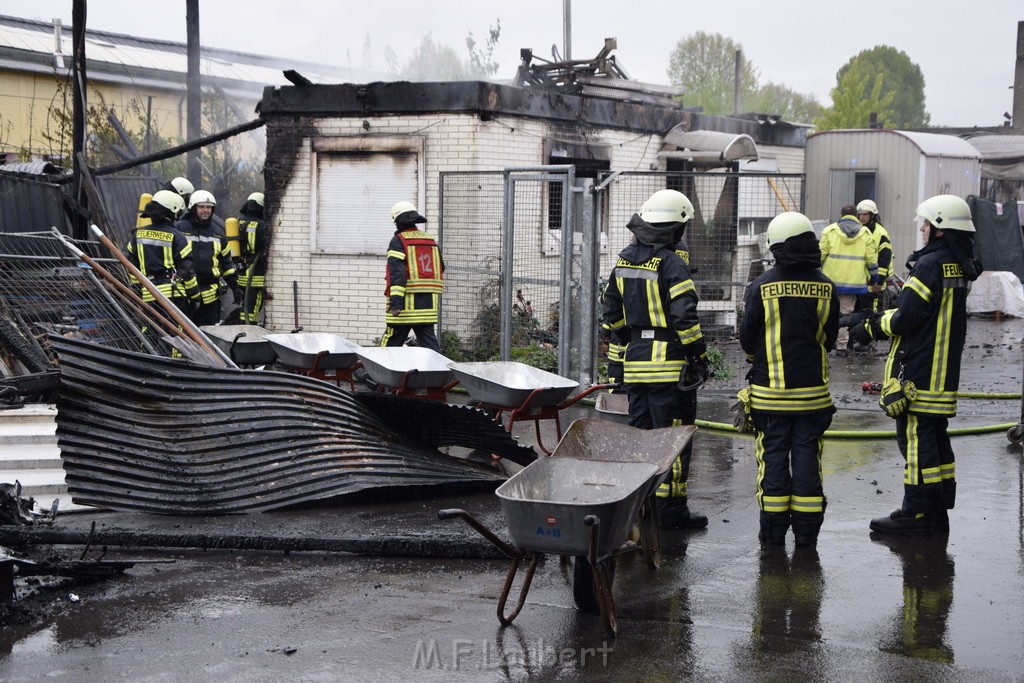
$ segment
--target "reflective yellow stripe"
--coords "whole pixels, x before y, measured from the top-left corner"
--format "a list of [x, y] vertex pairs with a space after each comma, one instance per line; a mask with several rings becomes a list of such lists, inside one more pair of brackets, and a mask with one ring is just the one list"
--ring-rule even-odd
[[657, 280], [646, 280], [645, 283], [647, 292], [648, 314], [652, 327], [667, 327], [667, 324], [661, 299], [661, 295]]
[[918, 420], [912, 413], [908, 413], [906, 427], [906, 465], [904, 471], [904, 483], [911, 485], [918, 485], [920, 468], [918, 430]]
[[393, 258], [404, 261], [406, 258], [405, 252], [401, 251], [391, 250], [387, 250], [387, 258]]
[[792, 495], [791, 500], [790, 509], [797, 512], [810, 513], [822, 513], [824, 508], [824, 496], [800, 496]]
[[675, 299], [690, 291], [695, 291], [695, 286], [692, 280], [686, 280], [670, 287], [669, 294], [670, 299]]
[[919, 296], [923, 300], [927, 303], [930, 303], [932, 298], [932, 292], [923, 282], [916, 277], [912, 277], [904, 284], [904, 289], [908, 288]]

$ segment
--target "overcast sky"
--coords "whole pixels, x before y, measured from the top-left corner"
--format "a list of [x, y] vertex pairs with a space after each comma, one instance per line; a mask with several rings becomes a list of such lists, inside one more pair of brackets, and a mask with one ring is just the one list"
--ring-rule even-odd
[[[1011, 112], [1018, 21], [1024, 20], [1024, 2], [1017, 0], [858, 0], [852, 3], [823, 0], [777, 0], [773, 3], [731, 0], [573, 0], [571, 58], [587, 59], [597, 55], [606, 37], [617, 38], [616, 60], [637, 80], [666, 84], [669, 56], [678, 41], [698, 31], [720, 33], [740, 43], [764, 82], [777, 82], [830, 106], [836, 71], [859, 51], [887, 44], [906, 53], [921, 68], [925, 81], [926, 106], [934, 126], [1002, 125], [1004, 112]], [[470, 30], [481, 45], [499, 18], [502, 32], [494, 55], [500, 66], [496, 78], [513, 78], [522, 48], [529, 47], [539, 56], [550, 60], [553, 44], [563, 53], [562, 0], [356, 0], [202, 0], [200, 7], [201, 41], [207, 46], [362, 68], [364, 43], [370, 35], [373, 69], [385, 71], [384, 47], [390, 46], [402, 64], [427, 32], [466, 58], [465, 39]], [[88, 28], [185, 42], [185, 0], [140, 3], [136, 0], [91, 0], [88, 4]], [[72, 0], [0, 0], [0, 14], [45, 20], [60, 18], [70, 26]]]

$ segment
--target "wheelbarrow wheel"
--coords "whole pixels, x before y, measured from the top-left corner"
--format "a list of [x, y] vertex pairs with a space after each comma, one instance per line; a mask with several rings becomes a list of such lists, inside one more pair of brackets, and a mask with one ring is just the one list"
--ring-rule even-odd
[[1010, 442], [1014, 444], [1021, 444], [1024, 439], [1024, 424], [1018, 424], [1007, 431], [1007, 437]]
[[[601, 612], [594, 580], [593, 568], [585, 555], [579, 555], [574, 557], [573, 578], [573, 595], [575, 604], [580, 611], [595, 614]], [[609, 579], [609, 586], [613, 584], [615, 571], [615, 562], [613, 556], [602, 560]]]

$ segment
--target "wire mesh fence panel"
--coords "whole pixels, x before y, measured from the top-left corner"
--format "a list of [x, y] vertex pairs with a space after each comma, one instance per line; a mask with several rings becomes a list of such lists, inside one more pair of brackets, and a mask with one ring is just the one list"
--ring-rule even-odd
[[[167, 355], [170, 349], [155, 330], [150, 316], [154, 315], [149, 307], [137, 308], [112, 286], [102, 281], [95, 270], [87, 266], [51, 233], [0, 233], [0, 353], [3, 357], [3, 365], [13, 374], [43, 371], [56, 360], [48, 338], [49, 334], [90, 341], [127, 350]], [[93, 259], [119, 282], [127, 286], [127, 276], [119, 263], [102, 255], [99, 243], [67, 240]]]
[[490, 172], [445, 172], [440, 175], [440, 204], [439, 239], [445, 266], [445, 289], [442, 297], [440, 327], [442, 353], [454, 361], [488, 360], [499, 354], [501, 258], [503, 219], [503, 172]]

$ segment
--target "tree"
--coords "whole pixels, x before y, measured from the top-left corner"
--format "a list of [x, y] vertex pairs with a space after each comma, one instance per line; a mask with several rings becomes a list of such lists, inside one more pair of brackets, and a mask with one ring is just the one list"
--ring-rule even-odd
[[821, 116], [824, 107], [811, 96], [800, 94], [782, 85], [771, 82], [761, 86], [746, 101], [745, 108], [750, 111], [779, 115], [785, 120], [792, 122], [810, 122]]
[[[736, 52], [742, 49], [741, 45], [722, 35], [699, 31], [691, 36], [680, 40], [670, 56], [667, 72], [671, 83], [683, 88], [683, 101], [688, 106], [702, 106], [705, 113], [715, 115], [728, 115], [733, 113]], [[741, 66], [740, 81], [741, 103], [757, 89], [758, 73], [749, 61], [744, 60]]]
[[495, 73], [500, 65], [491, 58], [500, 35], [500, 19], [495, 26], [490, 27], [487, 40], [480, 48], [470, 31], [465, 41], [470, 56], [464, 61], [451, 46], [439, 43], [435, 43], [431, 34], [425, 35], [406, 63], [397, 72], [400, 77], [413, 81], [433, 81], [484, 80]]
[[885, 75], [865, 70], [870, 67], [857, 63], [843, 73], [836, 88], [831, 91], [833, 106], [814, 122], [820, 130], [828, 130], [844, 128], [867, 128], [870, 123], [870, 115], [874, 113], [878, 114], [878, 123], [884, 127], [892, 127], [893, 116], [892, 103], [895, 97], [895, 92], [884, 93]]
[[[837, 73], [837, 84], [841, 87], [844, 82], [844, 76], [854, 69], [861, 73], [876, 74], [884, 76], [879, 96], [883, 98], [888, 95], [892, 95], [890, 113], [886, 120], [887, 126], [894, 128], [923, 128], [930, 124], [930, 116], [925, 109], [924, 78], [918, 65], [912, 62], [907, 54], [892, 47], [881, 45], [859, 53], [842, 66]], [[874, 82], [868, 81], [860, 92], [865, 98], [870, 95], [875, 86]], [[852, 85], [855, 81], [845, 81], [847, 85]]]

